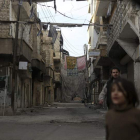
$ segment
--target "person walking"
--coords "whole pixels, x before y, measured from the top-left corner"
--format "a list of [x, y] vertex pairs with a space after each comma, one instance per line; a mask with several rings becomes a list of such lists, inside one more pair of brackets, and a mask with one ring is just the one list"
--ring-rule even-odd
[[119, 77], [120, 77], [121, 72], [119, 68], [117, 67], [113, 67], [111, 70], [110, 75], [111, 73], [111, 77], [107, 82], [103, 88], [99, 96], [99, 104], [102, 105], [106, 96], [107, 100], [107, 106], [109, 110], [111, 107], [112, 102], [111, 101], [111, 94], [110, 89], [113, 82]]
[[140, 140], [140, 110], [136, 108], [139, 104], [139, 101], [137, 93], [135, 87], [133, 83], [127, 80], [120, 78], [118, 78], [113, 84], [111, 90], [111, 97], [113, 105], [113, 109], [109, 110], [106, 116], [106, 140]]

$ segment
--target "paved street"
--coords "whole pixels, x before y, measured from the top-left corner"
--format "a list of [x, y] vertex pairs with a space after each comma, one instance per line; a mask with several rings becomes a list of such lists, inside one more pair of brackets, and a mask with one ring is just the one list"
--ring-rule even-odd
[[43, 139], [50, 140], [56, 140], [54, 139], [61, 140], [86, 140], [84, 139], [91, 140], [104, 140], [105, 138], [104, 123], [104, 118], [105, 114], [91, 109], [86, 108], [83, 104], [72, 103], [70, 104], [62, 104], [58, 103], [53, 106], [54, 107], [37, 108], [33, 110], [28, 110], [24, 112], [17, 116], [4, 117], [0, 117], [0, 140], [45, 140]]

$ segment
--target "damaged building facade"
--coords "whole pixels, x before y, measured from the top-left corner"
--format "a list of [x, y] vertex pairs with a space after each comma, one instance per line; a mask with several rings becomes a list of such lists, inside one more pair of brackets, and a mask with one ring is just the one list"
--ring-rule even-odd
[[[60, 46], [61, 40], [59, 39], [60, 43], [55, 43], [56, 41], [52, 42], [53, 38], [49, 36], [48, 25], [44, 25], [42, 29], [39, 23], [35, 24], [25, 23], [28, 21], [35, 21], [40, 19], [36, 16], [30, 16], [34, 13], [37, 16], [37, 4], [33, 3], [31, 6], [28, 2], [23, 2], [20, 11], [20, 21], [25, 21], [25, 22], [19, 24], [18, 37], [17, 55], [16, 60], [17, 61], [16, 66], [16, 79], [17, 80], [13, 81], [13, 48], [15, 44], [16, 28], [16, 23], [12, 22], [17, 20], [17, 16], [18, 2], [15, 1], [13, 2], [9, 0], [5, 0], [2, 10], [0, 11], [0, 15], [1, 21], [7, 21], [0, 24], [0, 42], [1, 46], [0, 53], [0, 115], [9, 115], [13, 114], [13, 107], [15, 111], [19, 109], [29, 108], [35, 106], [40, 106], [48, 104], [53, 104], [55, 98], [54, 95], [55, 88], [55, 84], [60, 83], [60, 70], [56, 73], [55, 69], [57, 69], [55, 57], [60, 53], [60, 49], [56, 50], [54, 49]], [[3, 5], [3, 0], [0, 0], [0, 5]], [[15, 87], [15, 91], [13, 94], [13, 85]], [[61, 63], [60, 58], [57, 62]], [[33, 13], [30, 12], [33, 11]]]
[[[92, 84], [95, 86], [91, 87], [91, 89], [96, 91], [92, 91], [93, 95], [95, 95], [98, 91], [98, 95], [99, 94], [102, 88], [102, 83], [106, 83], [104, 82], [109, 79], [109, 69], [114, 66], [116, 66], [120, 68], [121, 72], [121, 76], [135, 83], [136, 88], [139, 94], [140, 90], [139, 83], [140, 78], [139, 71], [140, 67], [139, 54], [140, 44], [139, 46], [140, 26], [140, 7], [135, 3], [131, 0], [109, 1], [97, 1], [92, 0], [88, 2], [90, 3], [90, 8], [93, 7], [93, 2], [94, 4], [94, 23], [100, 25], [105, 25], [103, 26], [96, 26], [95, 24], [94, 30], [96, 30], [97, 36], [97, 41], [93, 51], [94, 57], [91, 59], [95, 59], [91, 62], [93, 62], [93, 67], [95, 76], [93, 80], [93, 81], [98, 77], [99, 80], [98, 85]], [[96, 57], [95, 52], [99, 51], [100, 52]], [[98, 102], [98, 96], [95, 101]], [[88, 30], [91, 32], [91, 29]], [[92, 39], [96, 38], [92, 37]], [[91, 41], [92, 43], [95, 41]], [[88, 39], [91, 40], [90, 38]]]

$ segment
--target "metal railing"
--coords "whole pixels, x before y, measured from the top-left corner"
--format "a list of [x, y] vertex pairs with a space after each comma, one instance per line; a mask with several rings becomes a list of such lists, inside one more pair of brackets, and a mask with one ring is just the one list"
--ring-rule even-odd
[[136, 9], [136, 8], [132, 3], [132, 2], [128, 0], [123, 0], [125, 1], [119, 1], [117, 2], [117, 6], [114, 13], [113, 13], [110, 23], [111, 24], [114, 26], [110, 29], [108, 29], [108, 33], [107, 34], [108, 40], [107, 42], [108, 46], [107, 51], [109, 51], [112, 46], [117, 38], [119, 37], [119, 35], [123, 29], [128, 20], [129, 19], [130, 19], [133, 13]]

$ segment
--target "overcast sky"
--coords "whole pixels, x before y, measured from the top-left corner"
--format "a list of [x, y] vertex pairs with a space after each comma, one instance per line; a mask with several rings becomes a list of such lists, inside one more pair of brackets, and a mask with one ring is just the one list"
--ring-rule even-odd
[[[87, 1], [83, 2], [77, 2], [74, 0], [73, 1], [67, 0], [63, 1], [65, 0], [56, 0], [57, 10], [66, 15], [75, 19], [70, 19], [63, 16], [57, 12], [56, 14], [53, 8], [47, 8], [44, 6], [42, 6], [38, 5], [38, 7], [39, 17], [40, 17], [42, 21], [46, 22], [51, 21], [49, 22], [67, 23], [89, 23], [90, 18], [90, 14], [88, 14], [88, 3]], [[62, 33], [64, 40], [64, 49], [68, 50], [69, 51], [71, 56], [80, 56], [84, 54], [83, 46], [84, 44], [88, 44], [88, 35], [87, 31], [88, 27], [86, 26], [82, 27], [70, 28], [61, 28]], [[50, 6], [54, 6], [54, 2], [48, 2], [46, 3], [40, 3]]]

